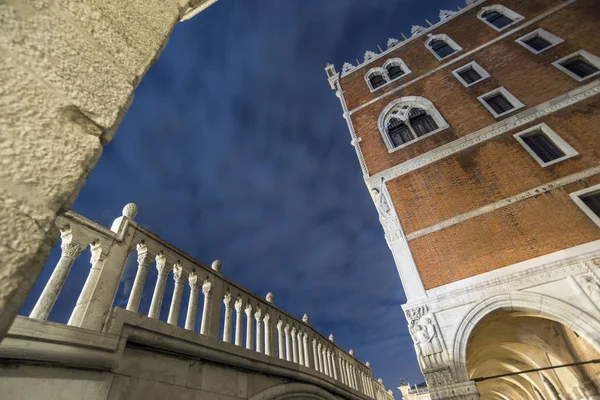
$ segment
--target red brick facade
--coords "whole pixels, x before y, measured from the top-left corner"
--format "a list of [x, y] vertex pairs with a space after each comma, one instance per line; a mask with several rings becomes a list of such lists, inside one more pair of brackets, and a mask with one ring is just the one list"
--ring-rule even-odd
[[[594, 81], [598, 77], [579, 82], [554, 67], [552, 62], [582, 49], [600, 57], [600, 3], [596, 0], [580, 0], [572, 3], [556, 0], [500, 0], [482, 2], [434, 29], [431, 34], [445, 33], [464, 49], [443, 61], [438, 61], [425, 47], [426, 35], [417, 38], [341, 78], [341, 86], [370, 176], [376, 174], [538, 105]], [[476, 145], [393, 179], [387, 183], [390, 196], [407, 235], [546, 183], [598, 165], [600, 158], [600, 96], [593, 96]], [[411, 240], [409, 244], [424, 286], [429, 289], [562, 249], [600, 239], [600, 230], [569, 197], [569, 193], [600, 182], [600, 176], [594, 176], [496, 210]], [[449, 128], [390, 153], [378, 128], [378, 119], [383, 109], [392, 101], [403, 96], [421, 96], [431, 101], [449, 124]], [[543, 169], [512, 135], [543, 121], [580, 154]], [[371, 68], [381, 66], [387, 59], [400, 57], [413, 72], [371, 93], [363, 77]], [[523, 108], [496, 120], [476, 97], [499, 87], [504, 87], [524, 104]], [[477, 18], [480, 8], [499, 3], [526, 17], [503, 32], [498, 32]], [[536, 56], [514, 40], [540, 27], [561, 38], [564, 42]], [[476, 60], [492, 77], [466, 89], [450, 71]], [[400, 87], [397, 91], [384, 97], [378, 97]]]

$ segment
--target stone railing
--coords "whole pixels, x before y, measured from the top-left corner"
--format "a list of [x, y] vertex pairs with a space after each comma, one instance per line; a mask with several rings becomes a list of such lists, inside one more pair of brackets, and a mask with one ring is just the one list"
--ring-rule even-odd
[[133, 219], [137, 213], [137, 208], [132, 202], [124, 207], [122, 215], [113, 222], [112, 227], [108, 229], [73, 212], [68, 212], [57, 219], [56, 224], [61, 232], [61, 256], [29, 317], [40, 320], [47, 320], [75, 261], [89, 246], [91, 269], [68, 321], [67, 325], [102, 332], [110, 325], [113, 305], [127, 259], [132, 251], [137, 251], [137, 271], [126, 307], [128, 311], [138, 314], [144, 286], [153, 263], [157, 271], [157, 277], [147, 318], [159, 319], [167, 285], [174, 285], [166, 324], [177, 326], [180, 317], [184, 285], [189, 285], [189, 299], [185, 316], [185, 326], [177, 328], [196, 332], [196, 316], [200, 315], [199, 334], [308, 368], [360, 393], [366, 397], [378, 400], [393, 400], [392, 391], [386, 391], [381, 380], [374, 380], [369, 363], [364, 364], [355, 358], [353, 350], [347, 352], [335, 344], [333, 334], [327, 338], [310, 326], [307, 314], [301, 320], [274, 306], [274, 295], [269, 293], [264, 300], [223, 276], [220, 262], [215, 260], [209, 268], [139, 225]]

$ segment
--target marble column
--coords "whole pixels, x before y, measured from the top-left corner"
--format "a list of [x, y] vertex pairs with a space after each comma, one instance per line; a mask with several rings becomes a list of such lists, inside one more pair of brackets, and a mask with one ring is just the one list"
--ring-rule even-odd
[[234, 306], [236, 313], [235, 339], [235, 345], [239, 346], [243, 346], [243, 308], [243, 300], [238, 297], [235, 302]]
[[292, 355], [290, 337], [290, 325], [286, 324], [284, 328], [285, 337], [286, 351], [286, 360], [288, 361], [292, 361]]
[[265, 339], [265, 354], [269, 356], [273, 355], [272, 354], [272, 337], [271, 339], [272, 334], [270, 322], [270, 314], [266, 313], [263, 318], [264, 329]]
[[71, 229], [66, 229], [61, 232], [61, 256], [50, 278], [37, 301], [29, 317], [46, 321], [63, 287], [72, 266], [76, 258], [85, 250], [85, 246], [77, 242], [73, 239], [73, 235]]
[[290, 334], [291, 334], [292, 348], [292, 358], [294, 363], [298, 363], [298, 357], [297, 338], [297, 331], [295, 327], [292, 327]]
[[254, 317], [256, 321], [256, 346], [255, 348], [257, 352], [262, 353], [263, 353], [263, 347], [264, 343], [263, 334], [263, 328], [262, 319], [263, 317], [261, 308], [257, 307], [255, 313], [254, 312]]
[[100, 276], [100, 273], [106, 259], [106, 257], [101, 246], [100, 241], [96, 241], [90, 244], [91, 260], [90, 258], [91, 267], [90, 271], [76, 304], [68, 321], [68, 325], [73, 326], [80, 326], [83, 317], [85, 312], [86, 306], [90, 301], [94, 287], [98, 284], [98, 280]]
[[276, 327], [277, 327], [278, 337], [278, 354], [280, 359], [285, 359], [285, 345], [284, 340], [283, 325], [283, 321], [279, 320]]
[[211, 317], [212, 301], [212, 284], [209, 280], [205, 280], [202, 285], [202, 292], [204, 296], [203, 309], [201, 323], [200, 334], [204, 335], [208, 335], [208, 329], [209, 321]]
[[162, 254], [160, 254], [155, 257], [158, 275], [152, 299], [149, 314], [148, 316], [152, 318], [159, 318], [164, 295], [165, 288], [166, 284], [166, 278], [169, 271], [166, 264], [166, 257]]
[[188, 277], [188, 281], [190, 288], [190, 294], [188, 302], [188, 306], [186, 318], [185, 329], [194, 331], [197, 311], [198, 296], [199, 282], [198, 277], [193, 270]]
[[317, 344], [318, 363], [319, 369], [318, 367], [319, 372], [324, 373], [322, 353], [322, 344], [320, 343]]
[[299, 330], [297, 334], [298, 348], [298, 361], [300, 365], [304, 365], [304, 358], [303, 347], [303, 343], [302, 336], [303, 338], [303, 333]]
[[253, 348], [253, 328], [252, 313], [253, 309], [251, 305], [252, 304], [247, 304], [245, 310], [244, 309], [246, 316], [246, 349], [252, 350]]
[[154, 261], [153, 257], [148, 253], [147, 246], [142, 243], [136, 245], [138, 257], [137, 258], [138, 266], [136, 274], [126, 309], [129, 311], [138, 312], [140, 303], [150, 264]]
[[318, 354], [317, 343], [316, 339], [313, 339], [312, 343], [313, 351], [313, 357], [314, 369], [317, 371], [319, 371]]
[[183, 283], [185, 278], [183, 274], [183, 270], [180, 264], [176, 263], [173, 267], [174, 290], [167, 322], [170, 324], [177, 325], [178, 323], [181, 302], [183, 291]]
[[308, 335], [305, 331], [302, 338], [303, 340], [304, 360], [304, 365], [309, 368], [311, 367], [310, 364], [309, 348], [308, 341]]
[[223, 303], [225, 307], [224, 321], [223, 338], [223, 342], [231, 343], [232, 339], [232, 315], [233, 311], [232, 302], [232, 297], [230, 293], [226, 292], [223, 297]]

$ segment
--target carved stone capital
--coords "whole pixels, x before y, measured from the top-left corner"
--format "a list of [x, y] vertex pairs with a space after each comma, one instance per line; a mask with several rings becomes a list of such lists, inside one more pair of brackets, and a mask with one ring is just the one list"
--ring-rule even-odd
[[197, 290], [199, 286], [199, 282], [198, 277], [194, 271], [191, 271], [188, 277], [188, 281], [189, 285], [192, 290]]
[[90, 262], [93, 266], [99, 262], [100, 261], [105, 259], [106, 257], [101, 246], [101, 241], [97, 240], [90, 244], [90, 249], [91, 255]]
[[208, 280], [207, 280], [203, 282], [202, 287], [202, 293], [203, 293], [205, 297], [210, 295], [212, 291], [212, 283]]
[[260, 322], [262, 320], [263, 314], [263, 313], [260, 307], [257, 307], [254, 314], [254, 317], [257, 322]]
[[175, 263], [173, 266], [173, 278], [176, 283], [181, 283], [184, 281], [185, 277], [183, 271], [183, 269], [180, 263]]
[[245, 308], [244, 311], [249, 319], [250, 317], [251, 319], [252, 313], [253, 308], [250, 303], [248, 303]]
[[231, 293], [227, 292], [226, 291], [223, 297], [223, 302], [226, 308], [226, 309], [230, 309], [232, 304], [232, 297]]
[[69, 227], [61, 231], [61, 251], [62, 249], [61, 257], [75, 259], [85, 250], [85, 246], [78, 242], [74, 240], [72, 231]]
[[290, 332], [291, 327], [290, 326], [289, 324], [286, 324], [284, 328], [284, 331], [287, 336]]
[[319, 350], [320, 352], [322, 348], [323, 347], [321, 343], [317, 343], [317, 347]]
[[168, 270], [169, 270], [166, 264], [166, 258], [163, 254], [162, 252], [155, 257], [156, 265], [157, 270], [159, 275], [161, 275], [165, 276], [168, 274]]
[[316, 350], [317, 346], [317, 340], [313, 338], [312, 342], [313, 348], [315, 348]]
[[292, 338], [295, 338], [297, 333], [297, 331], [295, 327], [292, 327], [291, 332], [290, 330]]
[[268, 325], [270, 322], [270, 315], [271, 314], [267, 313], [263, 316], [263, 321], [265, 325]]
[[283, 329], [283, 321], [279, 320], [276, 326], [279, 332], [280, 331]]
[[238, 296], [235, 301], [234, 306], [235, 309], [237, 313], [240, 313], [242, 311], [243, 307], [243, 299]]

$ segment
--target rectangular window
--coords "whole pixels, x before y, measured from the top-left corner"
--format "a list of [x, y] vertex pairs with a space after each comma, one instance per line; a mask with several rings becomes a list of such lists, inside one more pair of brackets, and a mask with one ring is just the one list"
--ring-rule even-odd
[[441, 40], [437, 40], [432, 43], [432, 48], [437, 54], [440, 58], [444, 58], [454, 53], [455, 50], [448, 44]]
[[465, 87], [471, 86], [491, 76], [490, 74], [481, 67], [477, 62], [473, 61], [468, 64], [461, 67], [451, 72]]
[[600, 227], [600, 185], [596, 185], [570, 194], [570, 195], [573, 200], [585, 213], [590, 219]]
[[420, 137], [428, 133], [438, 129], [438, 127], [434, 119], [430, 116], [426, 114], [410, 119], [410, 123], [414, 130], [417, 136]]
[[468, 68], [463, 70], [459, 72], [458, 72], [461, 78], [468, 84], [470, 84], [478, 81], [482, 79], [482, 77], [476, 70], [471, 67]]
[[479, 101], [497, 118], [498, 118], [523, 107], [525, 105], [518, 100], [509, 92], [503, 87], [501, 87], [478, 97]]
[[517, 140], [527, 151], [542, 167], [546, 167], [572, 157], [579, 153], [573, 148], [547, 125], [542, 123], [518, 133], [514, 135]]
[[580, 82], [600, 74], [600, 58], [586, 51], [582, 50], [553, 63], [554, 66], [576, 80]]
[[525, 40], [524, 39], [524, 43], [533, 49], [538, 52], [547, 48], [551, 46], [551, 43], [542, 37], [538, 35], [537, 35], [529, 39]]
[[392, 142], [395, 147], [399, 146], [413, 140], [414, 138], [409, 128], [406, 124], [402, 123], [397, 125], [389, 130], [389, 135]]
[[487, 97], [485, 100], [488, 104], [497, 114], [501, 114], [509, 111], [514, 108], [510, 102], [500, 93]]
[[522, 36], [515, 41], [533, 53], [538, 54], [547, 50], [565, 41], [564, 40], [541, 28]]

